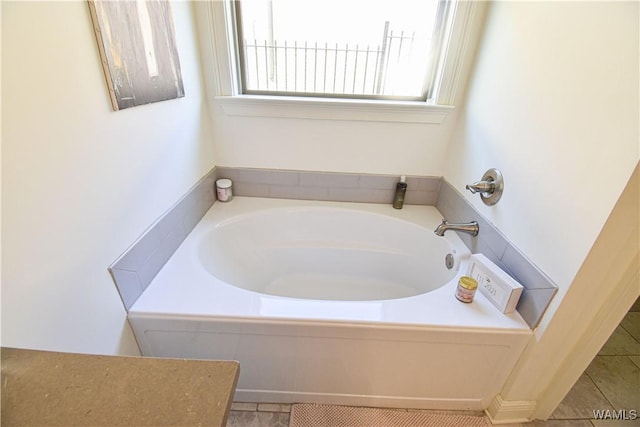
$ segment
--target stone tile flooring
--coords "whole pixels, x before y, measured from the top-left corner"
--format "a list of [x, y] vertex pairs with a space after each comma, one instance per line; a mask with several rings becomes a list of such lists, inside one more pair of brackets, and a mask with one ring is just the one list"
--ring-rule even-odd
[[247, 403], [233, 402], [226, 427], [288, 427], [291, 405], [285, 404], [251, 403]]
[[[635, 410], [640, 418], [640, 298], [639, 298], [592, 362], [551, 416], [548, 421], [536, 421], [528, 424], [502, 425], [504, 427], [640, 427], [640, 419], [620, 421], [611, 419], [601, 420], [594, 420], [593, 410], [628, 410]], [[288, 427], [291, 405], [259, 403], [245, 403], [235, 402], [232, 407], [226, 427]]]
[[[592, 426], [601, 427], [630, 426], [640, 426], [640, 419], [622, 421], [610, 420], [594, 420], [593, 410], [635, 410], [640, 418], [640, 299], [638, 299], [580, 378], [564, 399], [558, 406], [547, 423], [542, 425], [556, 426], [553, 422], [564, 421], [576, 423], [586, 421]], [[572, 426], [582, 424], [567, 424]]]

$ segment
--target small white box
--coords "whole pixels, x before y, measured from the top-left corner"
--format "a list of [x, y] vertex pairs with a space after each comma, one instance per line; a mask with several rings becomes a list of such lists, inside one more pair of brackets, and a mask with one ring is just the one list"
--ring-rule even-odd
[[523, 286], [516, 281], [510, 276], [482, 254], [473, 254], [470, 258], [470, 263], [468, 271], [468, 275], [478, 281], [478, 288], [482, 294], [486, 297], [501, 311], [506, 314], [513, 312], [522, 293]]

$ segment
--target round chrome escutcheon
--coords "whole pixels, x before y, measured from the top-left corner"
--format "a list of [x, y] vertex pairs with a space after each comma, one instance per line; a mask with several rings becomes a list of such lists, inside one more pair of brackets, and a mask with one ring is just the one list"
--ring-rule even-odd
[[454, 265], [454, 257], [452, 253], [450, 253], [446, 255], [445, 260], [445, 264], [447, 268], [448, 269], [452, 269]]

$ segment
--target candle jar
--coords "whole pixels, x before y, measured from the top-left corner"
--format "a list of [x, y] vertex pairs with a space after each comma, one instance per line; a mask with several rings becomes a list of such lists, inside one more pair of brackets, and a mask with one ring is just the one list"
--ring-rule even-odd
[[233, 197], [232, 186], [232, 181], [229, 179], [218, 179], [216, 182], [216, 189], [217, 199], [222, 202], [226, 202], [231, 201]]
[[459, 279], [455, 295], [458, 300], [465, 303], [470, 303], [473, 301], [478, 285], [477, 281], [471, 277], [467, 276], [463, 276]]

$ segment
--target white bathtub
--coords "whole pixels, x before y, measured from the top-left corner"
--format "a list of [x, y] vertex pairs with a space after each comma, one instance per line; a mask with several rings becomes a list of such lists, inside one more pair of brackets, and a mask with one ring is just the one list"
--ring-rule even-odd
[[[235, 399], [240, 401], [336, 403], [340, 404], [441, 409], [484, 409], [500, 389], [532, 334], [518, 314], [504, 315], [479, 293], [472, 304], [463, 304], [453, 297], [458, 277], [466, 272], [469, 252], [454, 232], [439, 238], [432, 233], [442, 217], [433, 206], [408, 206], [398, 211], [387, 205], [286, 200], [236, 197], [231, 203], [215, 203], [129, 311], [129, 319], [144, 356], [156, 356], [240, 360], [241, 372]], [[450, 270], [445, 265], [445, 256], [453, 253], [454, 265]]]

